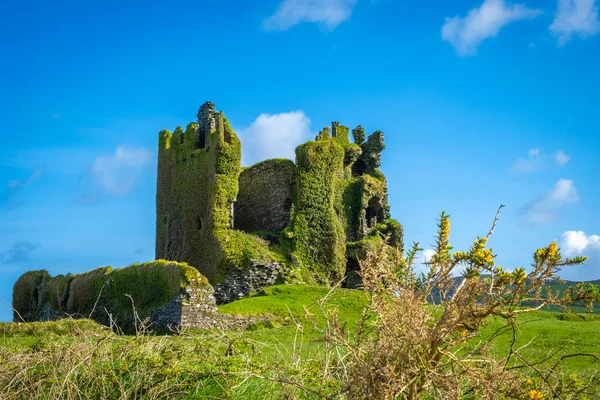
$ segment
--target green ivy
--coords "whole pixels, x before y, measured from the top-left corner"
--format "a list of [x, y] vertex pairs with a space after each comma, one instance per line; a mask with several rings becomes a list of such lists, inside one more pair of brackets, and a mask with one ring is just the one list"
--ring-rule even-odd
[[[187, 261], [214, 283], [220, 282], [230, 269], [245, 267], [253, 256], [259, 259], [270, 259], [267, 245], [251, 235], [238, 231], [234, 231], [231, 226], [231, 205], [237, 199], [241, 157], [241, 143], [225, 117], [220, 112], [217, 117], [217, 127], [209, 134], [207, 146], [201, 149], [194, 149], [194, 138], [198, 125], [193, 123], [188, 125], [185, 132], [177, 128], [172, 135], [167, 131], [162, 131], [159, 135], [159, 152], [157, 198], [157, 222], [156, 257]], [[173, 251], [169, 252], [169, 246], [173, 246]]]
[[107, 301], [118, 315], [130, 315], [133, 309], [131, 299], [125, 295], [130, 295], [134, 302], [136, 311], [141, 316], [148, 316], [151, 310], [165, 305], [179, 293], [181, 289], [186, 287], [193, 282], [197, 284], [208, 285], [208, 281], [194, 268], [185, 263], [179, 263], [160, 260], [157, 261], [131, 265], [127, 267], [113, 270], [110, 274], [106, 292]]
[[345, 269], [345, 228], [336, 208], [340, 180], [344, 179], [344, 147], [335, 139], [322, 139], [315, 142], [311, 141], [298, 147], [296, 151], [296, 160], [298, 171], [298, 196], [296, 204], [296, 213], [286, 235], [293, 240], [292, 260], [302, 269], [308, 270], [312, 276], [312, 280], [321, 284], [331, 284], [339, 280], [343, 277]]
[[[109, 266], [107, 267], [101, 267], [91, 271], [79, 274], [73, 276], [69, 288], [69, 293], [66, 310], [68, 314], [87, 318], [94, 309], [94, 304], [98, 301], [108, 276], [113, 269]], [[104, 314], [104, 312], [96, 309], [96, 314]]]
[[40, 270], [36, 271], [29, 271], [22, 275], [14, 284], [13, 289], [12, 305], [14, 310], [14, 321], [21, 321], [22, 318], [26, 319], [37, 314], [38, 308], [38, 301], [37, 297], [41, 294], [38, 289], [44, 279], [46, 279], [50, 276], [46, 270]]

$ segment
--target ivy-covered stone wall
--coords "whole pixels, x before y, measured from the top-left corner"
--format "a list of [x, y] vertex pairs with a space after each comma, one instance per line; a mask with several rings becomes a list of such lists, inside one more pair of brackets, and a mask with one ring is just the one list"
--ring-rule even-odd
[[163, 129], [159, 135], [156, 230], [156, 259], [184, 261], [198, 269], [213, 284], [219, 283], [233, 270], [244, 268], [253, 260], [271, 261], [271, 257], [267, 246], [259, 239], [240, 231], [233, 231], [234, 203], [238, 195], [238, 181], [240, 172], [241, 148], [240, 141], [222, 112], [215, 112], [213, 103], [205, 103], [200, 109], [197, 123], [189, 123], [185, 132], [179, 127], [172, 133]]
[[[131, 265], [120, 269], [103, 267], [82, 274], [50, 276], [45, 270], [27, 272], [18, 279], [13, 288], [14, 321], [21, 322], [52, 320], [69, 317], [78, 318], [90, 318], [106, 325], [114, 325], [124, 330], [133, 330], [134, 318], [134, 309], [141, 320], [148, 318], [156, 326], [179, 325], [184, 317], [188, 320], [200, 320], [202, 316], [193, 317], [184, 305], [192, 303], [199, 312], [216, 311], [213, 289], [206, 278], [195, 269], [185, 263], [179, 263], [160, 260], [152, 262]], [[181, 308], [175, 313], [174, 305]]]
[[347, 184], [348, 177], [345, 168], [345, 147], [349, 145], [347, 131], [334, 123], [335, 138], [330, 136], [330, 129], [326, 128], [319, 133], [315, 141], [310, 141], [296, 148], [297, 180], [297, 193], [293, 218], [284, 235], [292, 249], [291, 256], [293, 263], [298, 270], [301, 280], [322, 284], [333, 284], [343, 278], [346, 267], [345, 249], [347, 224], [343, 204], [343, 193]]
[[235, 207], [234, 219], [235, 223], [235, 228], [246, 232], [267, 231], [281, 232], [289, 223], [296, 175], [296, 167], [290, 159], [271, 159], [256, 164], [242, 171], [239, 178], [239, 192]]
[[349, 139], [350, 128], [333, 121], [331, 129], [327, 127], [318, 134], [315, 140], [299, 146], [296, 150], [297, 178], [297, 193], [292, 219], [283, 236], [291, 249], [291, 259], [301, 280], [323, 284], [334, 284], [343, 279], [349, 269], [356, 270], [355, 249], [351, 255], [347, 251], [347, 244], [352, 243], [354, 248], [360, 248], [367, 236], [371, 242], [375, 236], [380, 239], [388, 239], [388, 245], [402, 244], [402, 226], [390, 218], [386, 179], [379, 169], [381, 152], [384, 148], [382, 132], [377, 131], [365, 138], [364, 129], [360, 126], [353, 130], [354, 144]]

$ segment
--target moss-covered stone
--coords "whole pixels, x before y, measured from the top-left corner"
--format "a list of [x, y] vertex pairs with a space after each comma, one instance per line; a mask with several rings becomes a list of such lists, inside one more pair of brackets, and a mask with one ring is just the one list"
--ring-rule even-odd
[[296, 150], [296, 160], [298, 171], [298, 195], [296, 205], [296, 213], [289, 229], [288, 236], [293, 240], [293, 247], [292, 258], [299, 267], [310, 271], [315, 282], [322, 284], [331, 284], [338, 281], [344, 276], [345, 264], [345, 228], [343, 222], [339, 217], [339, 204], [338, 200], [340, 180], [344, 179], [344, 147], [335, 139], [322, 139], [315, 142], [309, 142], [300, 146]]
[[389, 245], [394, 246], [399, 248], [401, 253], [403, 253], [404, 246], [403, 239], [403, 228], [401, 224], [397, 221], [393, 219], [387, 219], [382, 223], [378, 224], [373, 228], [373, 232], [381, 235], [386, 241]]
[[240, 172], [241, 150], [240, 141], [222, 112], [215, 112], [213, 103], [207, 103], [200, 108], [198, 123], [190, 123], [184, 132], [178, 127], [172, 134], [163, 130], [159, 135], [159, 158], [158, 162], [156, 234], [156, 258], [180, 261], [185, 261], [197, 269], [213, 283], [218, 283], [229, 269], [243, 267], [236, 262], [246, 262], [248, 254], [267, 258], [269, 253], [267, 246], [256, 238], [245, 233], [232, 231], [234, 203], [238, 196], [238, 181]]
[[152, 262], [144, 263], [113, 270], [109, 267], [104, 267], [81, 274], [51, 277], [45, 270], [29, 272], [20, 277], [15, 285], [13, 293], [13, 304], [16, 310], [15, 321], [30, 321], [54, 319], [70, 316], [76, 318], [91, 318], [103, 324], [109, 324], [109, 314], [120, 328], [128, 328], [133, 322], [133, 305], [139, 319], [150, 317], [153, 311], [167, 305], [183, 291], [192, 285], [195, 290], [199, 289], [213, 291], [208, 280], [195, 269], [187, 264], [160, 260]]
[[41, 304], [49, 303], [52, 309], [62, 312], [67, 312], [67, 306], [71, 283], [75, 276], [75, 275], [69, 274], [65, 275], [58, 275], [54, 277], [46, 277], [43, 282], [42, 289], [42, 299]]
[[164, 306], [192, 282], [209, 285], [208, 280], [194, 268], [185, 263], [179, 263], [162, 260], [132, 265], [127, 267], [113, 270], [110, 274], [106, 291], [106, 302], [117, 318], [124, 319], [129, 319], [132, 314], [134, 305], [139, 318], [143, 319], [150, 316], [152, 310]]
[[[73, 277], [70, 284], [66, 310], [68, 314], [79, 317], [92, 317], [99, 316], [104, 314], [103, 310], [95, 309], [94, 306], [99, 299], [112, 268], [110, 266], [103, 267], [87, 272], [75, 275]], [[50, 304], [54, 300], [50, 300]], [[94, 315], [91, 315], [93, 311]]]
[[13, 293], [12, 304], [14, 311], [14, 321], [20, 321], [35, 317], [40, 307], [41, 296], [42, 292], [41, 287], [43, 280], [48, 278], [50, 274], [45, 270], [40, 270], [36, 271], [29, 271], [22, 275], [15, 283], [13, 287]]
[[360, 125], [353, 129], [352, 132], [353, 138], [356, 145], [360, 146], [364, 143], [365, 139], [365, 129]]
[[280, 232], [287, 226], [290, 220], [291, 207], [293, 202], [296, 173], [296, 165], [289, 159], [270, 159], [256, 164], [242, 171], [239, 178], [239, 192], [235, 207], [235, 228], [246, 232], [265, 231], [271, 231]]

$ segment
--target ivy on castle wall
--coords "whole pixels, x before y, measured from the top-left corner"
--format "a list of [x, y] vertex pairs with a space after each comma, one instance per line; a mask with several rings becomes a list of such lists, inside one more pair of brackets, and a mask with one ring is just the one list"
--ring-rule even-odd
[[[351, 242], [360, 247], [364, 245], [380, 245], [384, 236], [389, 239], [388, 244], [402, 246], [402, 227], [397, 221], [389, 219], [389, 206], [387, 202], [387, 184], [384, 176], [378, 169], [383, 142], [383, 133], [376, 131], [365, 140], [364, 129], [360, 126], [352, 131], [355, 143], [350, 142], [348, 128], [334, 121], [331, 129], [325, 128], [317, 136], [315, 141], [299, 146], [296, 150], [296, 157], [298, 180], [298, 194], [291, 223], [284, 233], [285, 244], [291, 248], [292, 261], [300, 268], [297, 274], [304, 281], [328, 284], [335, 283], [343, 277], [346, 269], [346, 243]], [[353, 168], [357, 160], [363, 163], [357, 168]], [[373, 227], [373, 219], [380, 223]]]
[[245, 267], [251, 259], [271, 259], [268, 247], [258, 238], [232, 229], [232, 206], [238, 195], [238, 181], [241, 168], [241, 143], [225, 117], [220, 112], [217, 117], [216, 128], [209, 135], [205, 148], [195, 149], [195, 137], [198, 125], [193, 123], [188, 125], [185, 132], [179, 128], [171, 134], [167, 131], [162, 131], [159, 135], [159, 151], [157, 197], [157, 222], [156, 257], [172, 260], [185, 260], [200, 271], [213, 283], [220, 283], [231, 269]]
[[287, 235], [293, 242], [292, 260], [303, 269], [310, 272], [314, 281], [321, 284], [331, 284], [343, 278], [345, 270], [345, 227], [336, 210], [336, 203], [338, 196], [339, 181], [344, 179], [344, 148], [334, 139], [326, 139], [324, 134], [320, 134], [316, 142], [311, 141], [299, 146], [296, 150], [298, 193], [296, 204], [296, 212], [293, 220], [288, 229]]

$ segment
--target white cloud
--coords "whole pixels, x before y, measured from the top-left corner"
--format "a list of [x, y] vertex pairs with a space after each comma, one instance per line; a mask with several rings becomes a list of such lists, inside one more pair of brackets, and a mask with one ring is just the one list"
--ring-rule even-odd
[[528, 158], [520, 158], [516, 161], [512, 167], [513, 171], [526, 172], [532, 172], [541, 169], [543, 165], [543, 161], [540, 148], [535, 148], [528, 151]]
[[587, 235], [582, 231], [567, 231], [562, 234], [560, 245], [561, 249], [565, 256], [574, 256], [581, 255], [589, 257], [584, 265], [571, 268], [565, 268], [560, 275], [565, 279], [578, 280], [594, 280], [600, 278], [600, 235]]
[[537, 199], [524, 206], [519, 209], [518, 214], [524, 217], [527, 223], [534, 225], [551, 222], [557, 219], [561, 211], [566, 205], [578, 202], [579, 198], [577, 191], [572, 180], [564, 179], [559, 179], [553, 188]]
[[562, 166], [564, 166], [570, 160], [570, 156], [566, 155], [561, 149], [554, 154], [554, 159], [557, 165]]
[[139, 148], [123, 145], [118, 145], [114, 154], [109, 156], [100, 157], [95, 160], [89, 172], [93, 178], [108, 194], [115, 195], [120, 195], [125, 194], [132, 190], [140, 176], [142, 170], [150, 163], [151, 157], [151, 152], [145, 148]]
[[462, 18], [457, 16], [451, 18], [447, 17], [442, 28], [442, 39], [449, 42], [455, 49], [458, 55], [463, 56], [470, 56], [476, 54], [479, 45], [487, 38], [495, 37], [503, 27], [514, 21], [533, 19], [541, 14], [541, 10], [527, 8], [524, 4], [506, 5], [504, 0], [485, 0], [482, 5], [478, 8], [471, 9], [466, 16]]
[[549, 29], [554, 35], [558, 37], [559, 45], [564, 45], [571, 39], [573, 35], [577, 35], [583, 38], [597, 34], [600, 30], [600, 22], [598, 19], [599, 10], [595, 0], [559, 0], [558, 7], [555, 18]]
[[273, 15], [267, 18], [263, 22], [263, 29], [275, 31], [284, 31], [300, 23], [305, 22], [319, 23], [325, 28], [329, 30], [333, 30], [341, 23], [350, 18], [356, 0], [283, 0]]
[[587, 235], [582, 231], [568, 231], [563, 233], [561, 243], [561, 248], [567, 256], [580, 255], [585, 255], [585, 251], [596, 251], [600, 250], [600, 236], [596, 235]]
[[310, 139], [311, 133], [309, 129], [310, 119], [305, 115], [303, 111], [295, 111], [291, 112], [276, 114], [261, 114], [257, 118], [248, 128], [239, 130], [239, 135], [243, 144], [242, 149], [242, 161], [244, 165], [251, 165], [259, 161], [272, 158], [288, 158], [295, 161], [295, 148], [300, 144]]
[[548, 197], [553, 200], [558, 202], [565, 203], [573, 203], [579, 200], [578, 194], [572, 180], [564, 179], [560, 179], [552, 190], [548, 192]]

